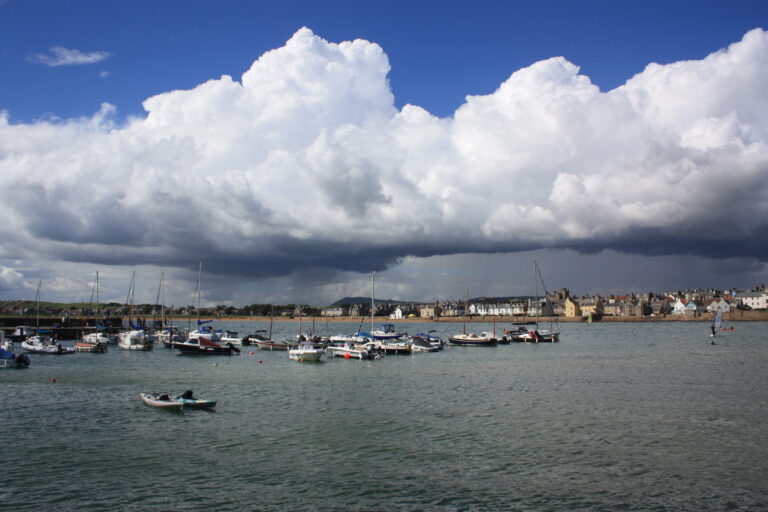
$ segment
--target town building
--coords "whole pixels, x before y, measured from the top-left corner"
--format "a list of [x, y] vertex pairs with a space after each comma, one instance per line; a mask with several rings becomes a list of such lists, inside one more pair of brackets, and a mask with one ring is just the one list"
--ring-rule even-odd
[[768, 293], [764, 291], [749, 291], [737, 293], [736, 297], [742, 305], [746, 306], [751, 309], [768, 309]]

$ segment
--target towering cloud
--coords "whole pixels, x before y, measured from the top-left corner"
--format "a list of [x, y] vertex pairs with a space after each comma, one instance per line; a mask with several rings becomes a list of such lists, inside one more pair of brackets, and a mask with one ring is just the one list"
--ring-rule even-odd
[[188, 90], [167, 92], [145, 100], [146, 117], [115, 125], [112, 106], [106, 105], [93, 118], [56, 123], [12, 124], [8, 113], [0, 116], [0, 234], [6, 241], [0, 257], [17, 259], [29, 256], [100, 263], [186, 265], [203, 258], [209, 271], [254, 277], [287, 274], [311, 267], [363, 271], [380, 269], [404, 257], [556, 247], [593, 251], [608, 248], [647, 254], [723, 253], [768, 259], [768, 246], [763, 243], [768, 207], [768, 34], [757, 28], [732, 45], [701, 60], [651, 66], [614, 91], [602, 92], [573, 64], [558, 56], [515, 72], [491, 95], [469, 97], [452, 118], [438, 118], [414, 104], [397, 111], [387, 79], [389, 61], [379, 45], [361, 40], [333, 44], [303, 28], [281, 48], [263, 54], [237, 81], [226, 75]]

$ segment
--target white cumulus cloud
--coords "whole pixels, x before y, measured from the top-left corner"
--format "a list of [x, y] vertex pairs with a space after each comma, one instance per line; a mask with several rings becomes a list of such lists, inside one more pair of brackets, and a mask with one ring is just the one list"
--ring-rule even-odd
[[117, 127], [109, 104], [90, 119], [13, 125], [9, 113], [0, 114], [0, 235], [9, 242], [0, 256], [18, 259], [34, 255], [77, 262], [189, 266], [202, 258], [211, 272], [254, 277], [286, 275], [313, 267], [362, 272], [385, 267], [408, 256], [512, 251], [554, 246], [589, 251], [608, 249], [652, 254], [727, 253], [768, 259], [761, 235], [765, 235], [768, 206], [768, 34], [756, 28], [741, 40], [703, 59], [663, 65], [652, 64], [619, 88], [603, 93], [575, 65], [558, 56], [514, 72], [492, 95], [470, 96], [451, 118], [438, 118], [415, 104], [397, 110], [387, 77], [390, 62], [380, 46], [364, 40], [330, 43], [303, 27], [280, 48], [265, 53], [238, 79], [223, 75], [190, 89], [165, 92], [143, 102], [148, 115]]

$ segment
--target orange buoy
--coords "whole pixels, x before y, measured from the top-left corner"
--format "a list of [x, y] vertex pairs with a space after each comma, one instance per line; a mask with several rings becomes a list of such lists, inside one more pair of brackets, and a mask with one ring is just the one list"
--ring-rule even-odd
[[261, 360], [258, 361], [260, 365], [261, 364], [264, 362]]
[[254, 351], [250, 351], [249, 354], [249, 355], [253, 356], [254, 355]]
[[352, 356], [348, 353], [345, 353], [344, 358], [346, 359], [350, 359], [351, 357]]
[[54, 383], [56, 382], [56, 378], [51, 378], [51, 382]]

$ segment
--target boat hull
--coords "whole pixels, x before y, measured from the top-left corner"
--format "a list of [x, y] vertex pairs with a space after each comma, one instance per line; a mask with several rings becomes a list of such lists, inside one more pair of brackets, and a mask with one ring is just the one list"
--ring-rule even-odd
[[320, 361], [324, 351], [313, 349], [297, 349], [295, 350], [289, 350], [289, 359], [302, 362], [313, 362]]
[[262, 350], [266, 350], [287, 351], [291, 346], [290, 344], [277, 342], [260, 341], [256, 341], [255, 344]]
[[78, 352], [107, 353], [107, 345], [100, 343], [92, 344], [94, 343], [80, 342], [76, 342], [74, 345], [76, 351]]
[[141, 400], [146, 404], [150, 406], [166, 410], [175, 411], [181, 411], [183, 407], [183, 403], [177, 400], [160, 400], [159, 397], [161, 395], [146, 393], [141, 393], [140, 396]]
[[214, 408], [218, 402], [215, 400], [189, 399], [180, 397], [176, 397], [175, 401], [176, 400], [182, 403], [183, 407], [187, 408], [206, 409]]
[[179, 349], [181, 354], [186, 355], [232, 355], [240, 352], [238, 348], [232, 345], [220, 346], [198, 345], [190, 345], [186, 343], [178, 343], [174, 346]]
[[459, 336], [449, 338], [449, 342], [453, 345], [464, 346], [478, 346], [483, 347], [496, 346], [498, 341], [494, 338], [482, 338], [478, 337], [474, 338], [470, 337], [463, 337]]
[[30, 353], [41, 354], [46, 354], [61, 355], [74, 353], [75, 349], [72, 347], [65, 347], [61, 345], [42, 345], [25, 342], [22, 342], [21, 346], [26, 351]]

